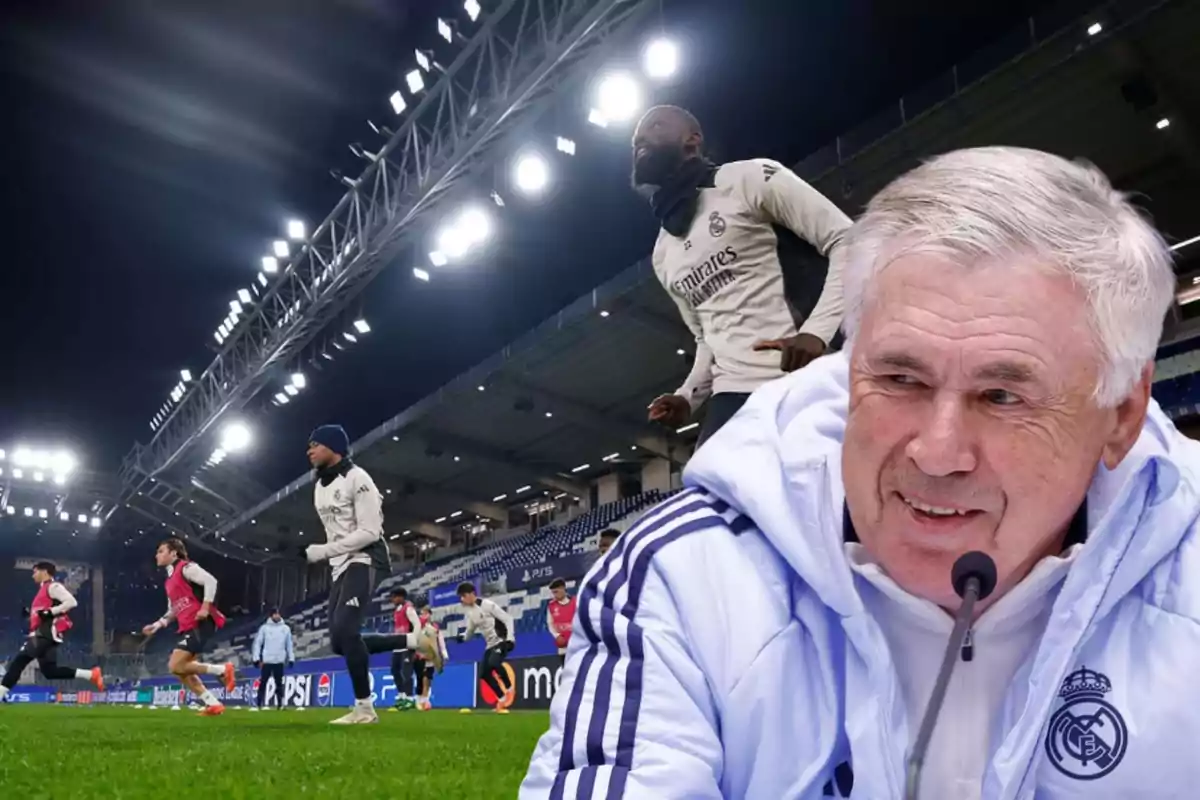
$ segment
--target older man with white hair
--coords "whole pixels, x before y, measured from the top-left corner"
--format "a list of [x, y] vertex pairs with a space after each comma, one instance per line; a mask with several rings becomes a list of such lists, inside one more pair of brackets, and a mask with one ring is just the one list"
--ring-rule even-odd
[[[697, 453], [684, 478], [690, 489], [653, 510], [625, 534], [583, 583], [562, 685], [521, 791], [523, 798], [900, 798], [908, 794], [909, 759], [945, 653], [954, 670], [925, 755], [919, 797], [939, 800], [1194, 797], [1200, 789], [1200, 684], [1194, 677], [1200, 658], [1200, 446], [1179, 434], [1150, 398], [1153, 358], [1175, 287], [1169, 253], [1160, 236], [1096, 169], [1036, 151], [987, 147], [943, 155], [901, 177], [874, 198], [843, 247], [848, 348], [758, 390], [739, 414]], [[955, 561], [973, 550], [994, 566], [994, 589], [970, 611], [950, 577]], [[970, 626], [961, 648], [947, 649], [956, 613]]]

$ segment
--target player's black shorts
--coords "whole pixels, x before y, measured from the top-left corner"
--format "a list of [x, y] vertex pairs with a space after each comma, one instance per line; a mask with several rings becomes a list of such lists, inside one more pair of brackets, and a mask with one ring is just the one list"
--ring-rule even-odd
[[203, 653], [207, 645], [212, 639], [217, 631], [216, 623], [210, 618], [199, 621], [195, 628], [183, 635], [176, 643], [173, 649], [185, 651], [194, 655], [199, 655]]
[[427, 682], [427, 685], [432, 683], [436, 672], [434, 665], [423, 659], [414, 662], [417, 671], [418, 678], [422, 679]]
[[19, 653], [20, 656], [24, 656], [32, 660], [41, 660], [49, 657], [51, 661], [55, 660], [58, 645], [61, 643], [50, 637], [39, 635], [26, 639]]

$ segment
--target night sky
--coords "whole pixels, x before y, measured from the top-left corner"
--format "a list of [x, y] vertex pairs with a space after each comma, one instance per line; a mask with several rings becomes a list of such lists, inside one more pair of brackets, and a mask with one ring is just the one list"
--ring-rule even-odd
[[[71, 443], [91, 469], [114, 469], [135, 439], [149, 440], [148, 422], [186, 366], [198, 375], [212, 359], [212, 334], [236, 292], [255, 279], [259, 260], [293, 214], [315, 226], [342, 193], [328, 170], [361, 171], [348, 142], [378, 143], [365, 120], [392, 121], [387, 99], [411, 65], [413, 48], [435, 42], [434, 18], [460, 9], [454, 0], [223, 0], [164, 2], [26, 0], [5, 4], [0, 14], [0, 86], [4, 108], [0, 160], [4, 263], [0, 271], [0, 446], [18, 441]], [[312, 387], [296, 402], [269, 415], [250, 466], [272, 488], [302, 472], [306, 434], [318, 422], [343, 421], [355, 438], [487, 356], [561, 307], [648, 253], [656, 231], [645, 204], [628, 189], [628, 131], [601, 131], [585, 124], [583, 108], [566, 100], [538, 126], [551, 148], [555, 132], [577, 139], [580, 155], [558, 165], [554, 203], [511, 202], [498, 221], [498, 238], [477, 257], [425, 284], [412, 280], [410, 259], [390, 266], [371, 287], [365, 310], [374, 330], [355, 351], [309, 379]], [[663, 4], [662, 27], [682, 42], [683, 73], [651, 99], [687, 105], [699, 116], [719, 160], [767, 156], [791, 164], [1051, 4], [1032, 0], [804, 0], [677, 0]], [[1067, 2], [1070, 14], [1090, 4]]]

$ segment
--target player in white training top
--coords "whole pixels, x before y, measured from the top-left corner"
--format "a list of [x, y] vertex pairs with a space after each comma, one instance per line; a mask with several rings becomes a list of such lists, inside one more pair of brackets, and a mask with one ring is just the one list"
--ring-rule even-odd
[[641, 193], [648, 195], [661, 228], [653, 253], [653, 268], [696, 339], [695, 361], [689, 377], [676, 392], [655, 399], [649, 409], [649, 419], [677, 428], [707, 400], [708, 407], [700, 434], [701, 443], [722, 426], [760, 385], [804, 366], [828, 350], [840, 326], [844, 310], [840, 264], [828, 257], [851, 221], [839, 208], [780, 163], [762, 158], [716, 165], [704, 156], [703, 133], [695, 117], [679, 107], [661, 106], [651, 109], [638, 124], [633, 140], [633, 185]]

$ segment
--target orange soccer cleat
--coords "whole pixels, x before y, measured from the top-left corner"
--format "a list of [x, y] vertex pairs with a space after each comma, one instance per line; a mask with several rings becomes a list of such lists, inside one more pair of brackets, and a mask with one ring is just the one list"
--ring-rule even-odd
[[223, 714], [226, 710], [224, 705], [218, 704], [216, 705], [206, 706], [203, 710], [199, 712], [199, 716], [218, 716]]
[[106, 689], [101, 669], [100, 667], [94, 667], [91, 671], [90, 681], [95, 685], [98, 691], [104, 692]]
[[222, 678], [226, 691], [231, 693], [236, 689], [235, 669], [233, 663], [226, 663], [224, 666], [224, 672]]

